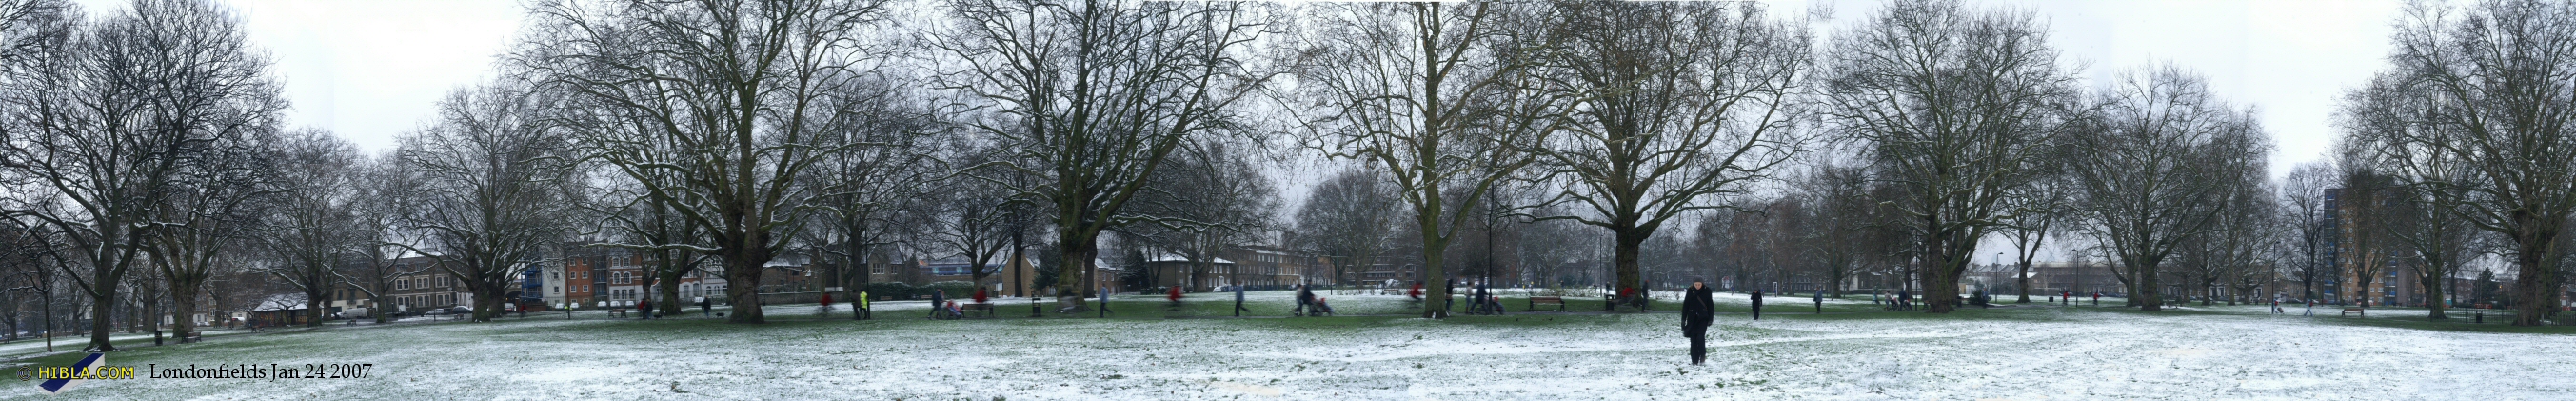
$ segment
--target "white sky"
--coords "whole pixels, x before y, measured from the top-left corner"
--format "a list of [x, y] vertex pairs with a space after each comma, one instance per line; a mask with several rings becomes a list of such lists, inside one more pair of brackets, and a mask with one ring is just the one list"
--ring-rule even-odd
[[[519, 28], [524, 10], [518, 2], [505, 0], [373, 0], [351, 1], [315, 0], [223, 0], [243, 17], [253, 45], [269, 52], [292, 108], [286, 113], [289, 127], [315, 127], [330, 130], [371, 152], [390, 150], [396, 136], [419, 127], [431, 114], [436, 101], [450, 91], [491, 77], [493, 57], [504, 51]], [[109, 0], [76, 0], [92, 17], [127, 8], [125, 1]]]
[[[2217, 93], [2260, 108], [2265, 127], [2276, 136], [2278, 148], [2271, 167], [2277, 175], [2296, 162], [2316, 159], [2331, 143], [2329, 120], [2333, 99], [2383, 66], [2389, 27], [2402, 7], [2396, 0], [2200, 0], [2178, 1], [2044, 0], [1971, 0], [1974, 7], [2012, 6], [2035, 10], [2053, 25], [2053, 42], [2069, 57], [2088, 65], [2086, 77], [2099, 80], [2115, 72], [2169, 61], [2206, 73]], [[514, 0], [225, 0], [243, 14], [255, 45], [270, 50], [293, 106], [290, 125], [326, 128], [373, 150], [390, 149], [393, 137], [418, 126], [430, 113], [433, 102], [449, 90], [490, 77], [493, 57], [503, 52], [520, 26], [524, 9]], [[1824, 23], [1835, 28], [1857, 22], [1880, 6], [1878, 1], [1811, 0], [1832, 5], [1836, 17]], [[81, 0], [93, 15], [124, 6], [120, 0]], [[1804, 13], [1812, 1], [1800, 0], [1773, 4], [1783, 14]]]
[[[2270, 167], [2277, 178], [2295, 163], [2317, 159], [2333, 142], [2330, 121], [2334, 98], [2383, 67], [2390, 27], [2402, 8], [2397, 0], [2195, 0], [2171, 1], [2050, 0], [1974, 0], [1971, 7], [2019, 7], [2036, 11], [2052, 25], [2052, 42], [2069, 58], [2086, 66], [2085, 77], [2099, 81], [2123, 71], [2169, 61], [2205, 73], [2216, 92], [2240, 104], [2253, 104], [2278, 145]], [[326, 128], [373, 152], [392, 148], [396, 136], [416, 128], [430, 115], [435, 101], [448, 91], [491, 77], [493, 58], [504, 51], [519, 28], [524, 9], [513, 0], [225, 0], [245, 17], [254, 44], [271, 52], [293, 108], [289, 113], [290, 126]], [[1879, 1], [1785, 0], [1774, 3], [1776, 15], [1799, 16], [1819, 2], [1830, 5], [1835, 14], [1818, 28], [1822, 35], [1860, 21], [1881, 6]], [[1289, 169], [1293, 177], [1279, 177], [1290, 209], [1305, 197], [1303, 191], [1334, 168]], [[80, 0], [95, 15], [123, 6], [121, 1]]]

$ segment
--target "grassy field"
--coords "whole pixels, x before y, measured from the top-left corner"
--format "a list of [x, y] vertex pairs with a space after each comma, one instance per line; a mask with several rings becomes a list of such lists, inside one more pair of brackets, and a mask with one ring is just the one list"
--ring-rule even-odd
[[[1862, 300], [1829, 300], [1824, 314], [1803, 301], [1752, 321], [1742, 295], [1723, 295], [1708, 366], [1687, 366], [1672, 304], [1647, 313], [1524, 313], [1514, 300], [1512, 315], [1417, 319], [1419, 304], [1399, 296], [1329, 296], [1343, 317], [1285, 318], [1289, 294], [1253, 294], [1254, 318], [1232, 318], [1231, 294], [1193, 294], [1176, 310], [1157, 296], [1118, 296], [1110, 318], [1029, 317], [1025, 299], [1002, 299], [999, 319], [929, 320], [921, 302], [880, 303], [876, 320], [852, 321], [843, 309], [818, 319], [811, 304], [768, 307], [769, 325], [733, 325], [694, 313], [649, 321], [609, 318], [596, 312], [534, 315], [486, 323], [447, 322], [341, 326], [216, 336], [201, 344], [135, 347], [108, 355], [109, 363], [142, 369], [178, 366], [374, 364], [368, 377], [300, 379], [142, 379], [89, 382], [72, 391], [79, 398], [120, 399], [565, 399], [1437, 399], [1645, 399], [1762, 398], [1819, 399], [2168, 399], [2255, 398], [2546, 399], [2576, 391], [2563, 351], [2576, 344], [2576, 326], [2516, 328], [2496, 323], [2433, 322], [2401, 309], [2378, 309], [2368, 318], [2273, 316], [2262, 306], [2186, 306], [2171, 311], [2141, 312], [2122, 308], [2033, 304], [1967, 309], [1948, 315], [1881, 312]], [[11, 367], [66, 365], [81, 355], [66, 353], [14, 361]], [[0, 398], [40, 397], [29, 382], [21, 391], [0, 391]]]

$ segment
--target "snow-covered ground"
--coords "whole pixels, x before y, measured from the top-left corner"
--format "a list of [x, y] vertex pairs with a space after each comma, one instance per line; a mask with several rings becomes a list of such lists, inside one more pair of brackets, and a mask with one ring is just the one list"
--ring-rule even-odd
[[[73, 395], [115, 399], [1007, 399], [1992, 399], [2039, 400], [2150, 399], [2565, 399], [2576, 392], [2576, 335], [2500, 333], [2460, 330], [2355, 323], [2356, 319], [2268, 315], [2261, 306], [2218, 306], [2149, 313], [2087, 307], [2021, 306], [1967, 311], [1951, 316], [1865, 312], [1814, 313], [1803, 297], [1752, 322], [1743, 312], [1720, 315], [1707, 366], [1689, 366], [1676, 314], [1516, 314], [1430, 320], [1396, 317], [1283, 318], [1286, 292], [1254, 293], [1258, 319], [1176, 318], [1153, 297], [1122, 297], [1115, 319], [1026, 318], [1026, 300], [1002, 299], [1001, 320], [925, 321], [920, 301], [879, 303], [879, 321], [847, 321], [846, 308], [818, 321], [812, 305], [769, 307], [770, 325], [735, 326], [691, 315], [648, 322], [555, 314], [490, 323], [444, 323], [231, 335], [202, 344], [138, 349], [108, 356], [115, 365], [374, 363], [370, 377], [359, 379], [142, 379], [84, 383]], [[1401, 314], [1413, 307], [1401, 296], [1329, 295], [1345, 314]], [[1191, 302], [1231, 302], [1230, 294], [1192, 294]], [[2388, 309], [2369, 319], [2421, 319]], [[25, 391], [0, 391], [0, 397], [37, 397], [30, 382]], [[1729, 294], [1721, 302], [1740, 309], [1748, 300]]]

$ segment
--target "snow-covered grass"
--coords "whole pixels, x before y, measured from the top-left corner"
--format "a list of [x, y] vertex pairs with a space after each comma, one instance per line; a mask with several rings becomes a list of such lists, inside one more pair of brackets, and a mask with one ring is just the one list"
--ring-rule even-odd
[[[2376, 311], [2368, 318], [2272, 316], [2264, 306], [2185, 306], [2176, 311], [2140, 312], [2110, 307], [2025, 305], [1966, 310], [1947, 316], [1869, 311], [1868, 301], [1828, 301], [1826, 314], [1814, 314], [1805, 297], [1750, 321], [1742, 294], [1725, 295], [1707, 366], [1689, 366], [1675, 313], [1518, 313], [1502, 316], [1463, 316], [1437, 321], [1406, 317], [1418, 307], [1401, 296], [1326, 295], [1348, 317], [1286, 318], [1287, 292], [1250, 295], [1259, 319], [1203, 318], [1231, 311], [1232, 294], [1191, 294], [1181, 311], [1167, 310], [1159, 296], [1120, 296], [1112, 318], [1027, 318], [1026, 299], [1003, 299], [998, 320], [927, 321], [924, 302], [879, 302], [877, 321], [851, 321], [843, 308], [817, 320], [813, 304], [766, 307], [770, 325], [733, 325], [692, 313], [665, 320], [609, 319], [595, 312], [540, 314], [488, 323], [443, 323], [297, 329], [215, 338], [204, 344], [140, 347], [108, 356], [110, 364], [131, 366], [374, 363], [364, 379], [142, 379], [82, 384], [72, 395], [103, 399], [972, 399], [2017, 399], [2561, 399], [2576, 392], [2575, 327], [2515, 328], [2406, 318], [2400, 310]], [[39, 365], [62, 365], [76, 354], [36, 359]], [[30, 384], [0, 397], [37, 397]]]

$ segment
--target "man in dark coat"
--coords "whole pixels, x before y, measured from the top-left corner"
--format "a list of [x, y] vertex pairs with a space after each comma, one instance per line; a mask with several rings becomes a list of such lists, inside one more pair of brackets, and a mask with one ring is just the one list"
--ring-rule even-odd
[[1691, 345], [1690, 349], [1691, 363], [1695, 365], [1703, 364], [1705, 357], [1705, 345], [1706, 329], [1713, 321], [1714, 308], [1711, 291], [1702, 281], [1695, 279], [1692, 285], [1687, 291], [1682, 310], [1683, 330]]
[[1315, 297], [1309, 286], [1305, 284], [1299, 284], [1298, 289], [1295, 295], [1296, 307], [1292, 314], [1301, 315], [1311, 315], [1312, 309], [1311, 305], [1314, 301]]
[[1751, 293], [1752, 319], [1758, 321], [1760, 312], [1763, 302], [1762, 300], [1763, 296], [1760, 290], [1756, 289]]

